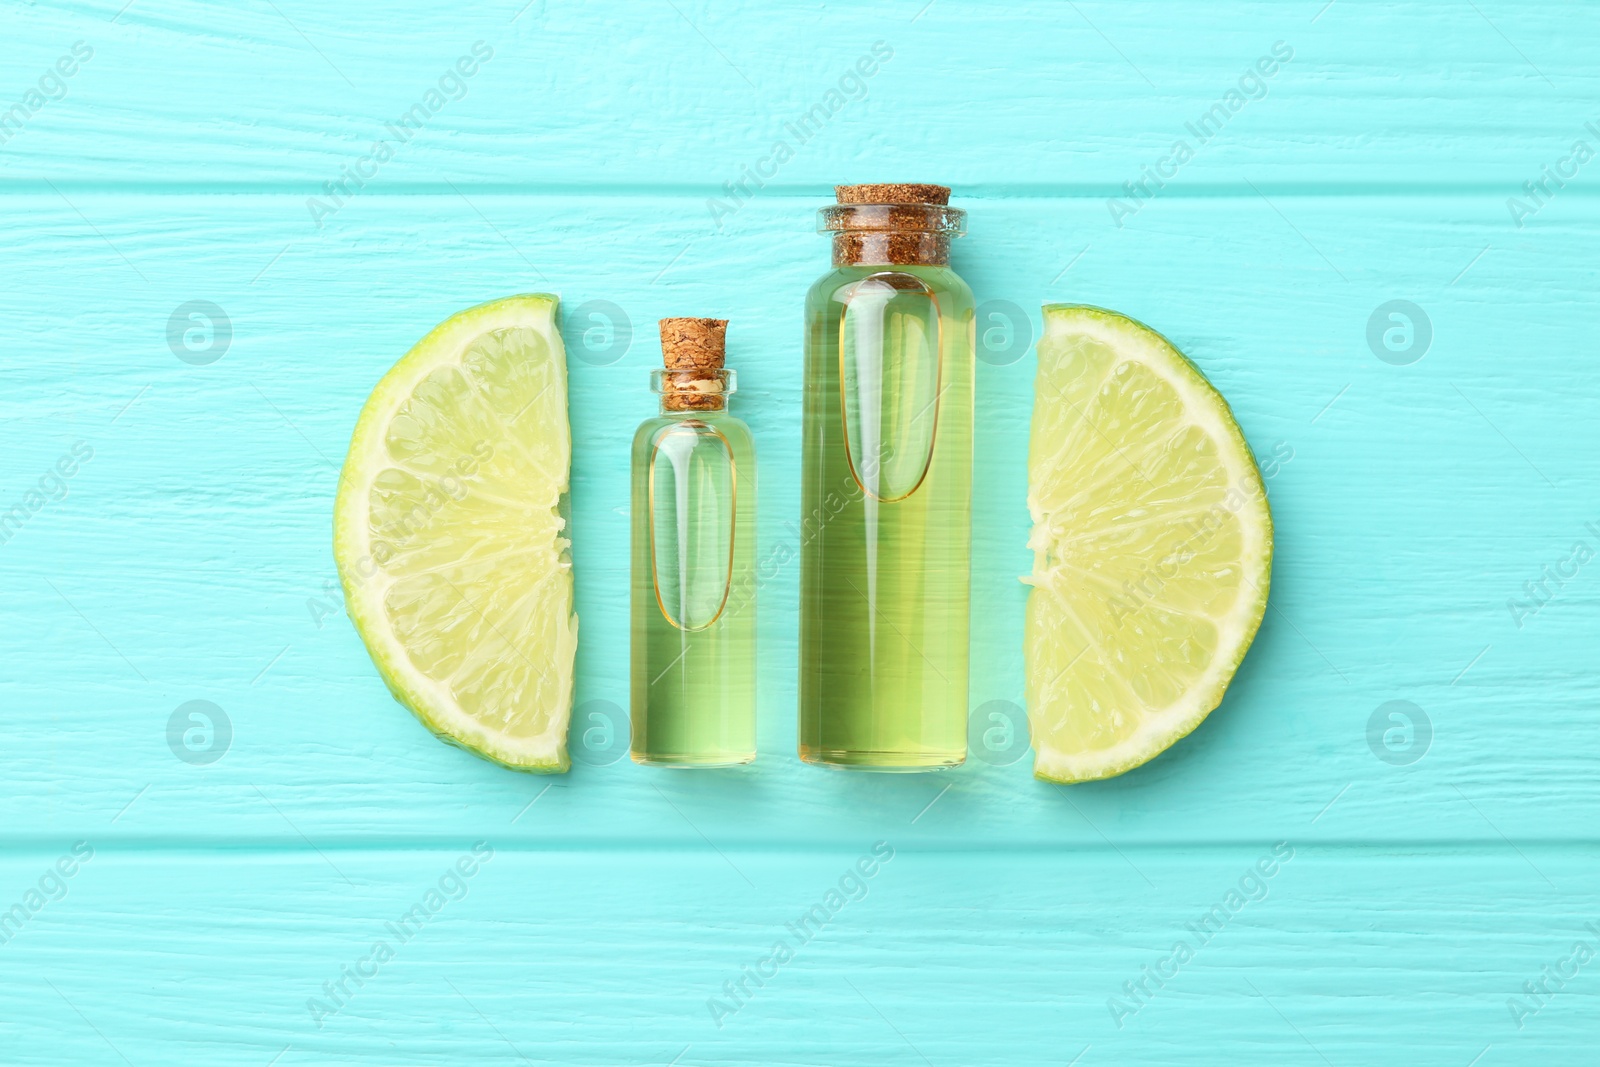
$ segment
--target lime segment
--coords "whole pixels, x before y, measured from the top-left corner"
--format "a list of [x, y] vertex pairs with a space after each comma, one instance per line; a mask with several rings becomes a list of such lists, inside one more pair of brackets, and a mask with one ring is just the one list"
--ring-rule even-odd
[[1029, 461], [1030, 547], [1035, 554], [1025, 626], [1026, 689], [1038, 777], [1064, 783], [1118, 775], [1153, 758], [1194, 729], [1220, 702], [1264, 615], [1270, 578], [1273, 532], [1265, 491], [1251, 452], [1225, 401], [1190, 362], [1161, 336], [1129, 318], [1085, 305], [1046, 305], [1040, 343]]
[[570, 462], [564, 350], [555, 324], [556, 297], [532, 294], [495, 301], [457, 314], [430, 332], [379, 382], [358, 419], [335, 502], [334, 548], [350, 616], [390, 691], [436, 734], [492, 760], [523, 771], [558, 772], [568, 769], [565, 738], [572, 696], [577, 631], [564, 507]]

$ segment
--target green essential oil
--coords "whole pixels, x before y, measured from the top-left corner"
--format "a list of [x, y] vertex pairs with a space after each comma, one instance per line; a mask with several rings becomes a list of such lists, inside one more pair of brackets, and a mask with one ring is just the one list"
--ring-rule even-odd
[[[959, 231], [960, 211], [880, 205], [825, 210], [823, 228], [835, 230], [835, 269], [811, 287], [806, 308], [800, 652], [800, 755], [806, 761], [879, 770], [922, 770], [959, 765], [966, 757], [971, 483], [973, 426], [974, 310], [970, 289], [948, 266], [948, 235]], [[885, 228], [852, 235], [850, 224], [871, 225], [876, 220]], [[894, 186], [841, 188], [841, 204], [848, 190], [938, 188]], [[900, 232], [908, 221], [925, 229]]]
[[[721, 320], [662, 320], [662, 335], [669, 368], [654, 375], [662, 398], [662, 413], [639, 426], [632, 447], [631, 756], [638, 763], [693, 767], [746, 764], [756, 757], [755, 455], [748, 427], [726, 411], [727, 397], [734, 392], [734, 372], [721, 369]], [[708, 324], [714, 324], [715, 366], [681, 366], [694, 358], [710, 362]], [[668, 334], [680, 322], [690, 332]]]

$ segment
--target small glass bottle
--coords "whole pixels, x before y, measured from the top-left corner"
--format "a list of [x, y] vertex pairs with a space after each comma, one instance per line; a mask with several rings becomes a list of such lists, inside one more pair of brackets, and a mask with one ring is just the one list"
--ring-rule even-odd
[[799, 750], [802, 760], [845, 767], [911, 771], [957, 766], [966, 759], [971, 489], [975, 326], [972, 291], [950, 268], [950, 240], [963, 232], [964, 212], [948, 207], [948, 187], [891, 184], [836, 187], [838, 203], [819, 212], [819, 231], [833, 234], [833, 268], [810, 288], [806, 303], [802, 493]]
[[727, 412], [728, 399], [735, 391], [735, 371], [723, 369], [726, 320], [677, 318], [659, 322], [665, 368], [652, 372], [652, 387], [660, 396], [660, 413], [639, 426], [632, 446], [631, 756], [638, 763], [690, 767], [730, 766], [751, 762], [756, 756], [755, 456], [748, 426]]

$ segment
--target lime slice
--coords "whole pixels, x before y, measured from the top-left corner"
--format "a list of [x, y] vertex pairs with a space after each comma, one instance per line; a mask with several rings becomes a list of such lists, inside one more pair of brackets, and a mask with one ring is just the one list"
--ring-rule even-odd
[[1195, 728], [1219, 704], [1263, 617], [1269, 588], [1273, 533], [1266, 495], [1256, 464], [1227, 404], [1192, 364], [1159, 334], [1123, 316], [1090, 306], [1045, 305], [1029, 457], [1029, 506], [1034, 524], [1028, 545], [1036, 552], [1025, 625], [1026, 687], [1038, 777], [1063, 783], [1111, 777], [1152, 759]]
[[346, 593], [346, 608], [390, 691], [436, 734], [501, 764], [527, 771], [558, 772], [568, 768], [565, 738], [571, 704], [577, 631], [564, 508], [570, 458], [564, 350], [555, 323], [557, 297], [528, 294], [469, 308], [440, 324], [391, 369], [372, 392], [356, 426], [335, 502], [334, 552]]

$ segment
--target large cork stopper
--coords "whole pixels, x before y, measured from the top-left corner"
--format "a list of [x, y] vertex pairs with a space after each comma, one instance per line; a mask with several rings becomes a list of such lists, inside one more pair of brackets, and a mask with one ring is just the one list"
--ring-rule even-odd
[[942, 229], [951, 190], [943, 185], [916, 183], [873, 183], [834, 186], [838, 205], [862, 207], [860, 229], [843, 225], [833, 238], [833, 256], [836, 267], [866, 263], [947, 266], [950, 261], [950, 235]]
[[875, 184], [847, 185], [835, 186], [836, 198], [838, 204], [904, 204], [949, 205], [950, 187], [927, 184], [879, 183]]
[[726, 406], [721, 373], [724, 366], [727, 320], [704, 318], [669, 318], [658, 321], [664, 364], [667, 371], [662, 384], [662, 405], [665, 410], [719, 410]]

